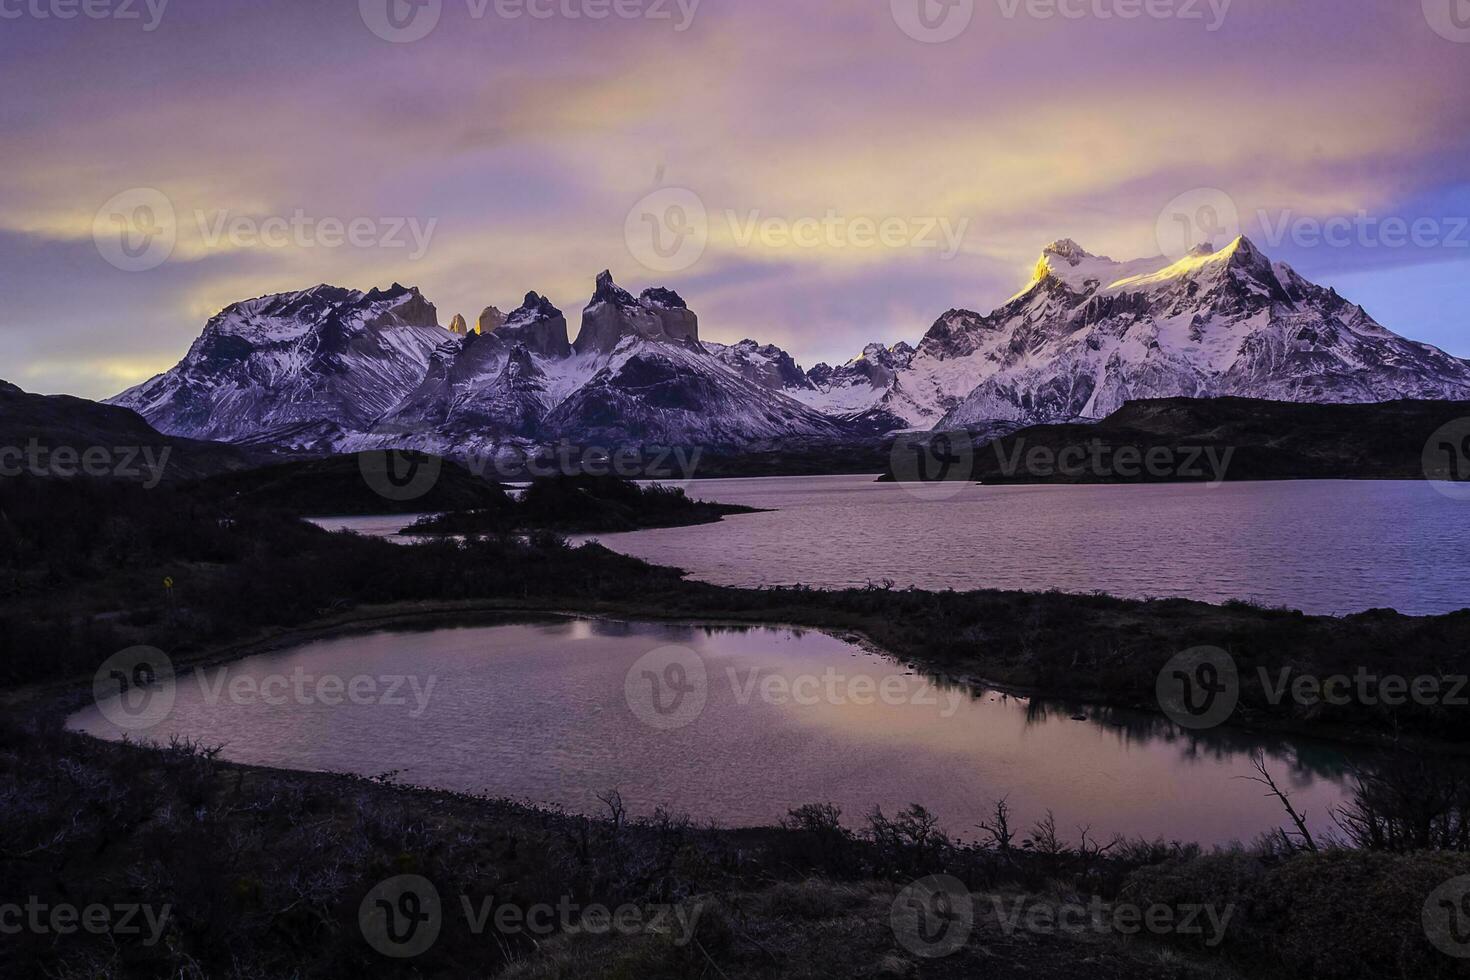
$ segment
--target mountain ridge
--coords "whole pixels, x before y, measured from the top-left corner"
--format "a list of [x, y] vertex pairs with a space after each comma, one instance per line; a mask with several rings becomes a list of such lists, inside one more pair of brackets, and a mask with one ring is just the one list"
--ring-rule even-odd
[[634, 296], [605, 270], [597, 276], [574, 341], [560, 308], [534, 290], [508, 315], [488, 306], [476, 330], [446, 330], [419, 289], [400, 285], [364, 293], [327, 285], [235, 303], [212, 319], [176, 367], [108, 401], [137, 410], [164, 432], [241, 442], [277, 439], [300, 450], [347, 451], [393, 446], [446, 454], [489, 453], [550, 441], [700, 444], [731, 451], [871, 438], [894, 430], [1097, 420], [1128, 402], [1147, 398], [1240, 396], [1304, 402], [1376, 402], [1401, 398], [1470, 399], [1470, 363], [1391, 332], [1333, 290], [1313, 284], [1242, 237], [1221, 248], [1201, 246], [1175, 262], [1162, 258], [1116, 261], [1063, 238], [1044, 247], [1027, 285], [989, 315], [953, 308], [938, 318], [915, 346], [871, 344], [846, 364], [803, 370], [785, 350], [752, 339], [726, 345], [701, 340], [699, 317], [677, 291], [653, 285]]

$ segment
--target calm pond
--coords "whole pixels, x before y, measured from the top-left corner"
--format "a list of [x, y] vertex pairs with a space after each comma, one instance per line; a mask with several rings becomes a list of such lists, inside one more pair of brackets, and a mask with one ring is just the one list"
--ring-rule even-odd
[[836, 802], [852, 824], [876, 804], [890, 813], [916, 801], [936, 812], [949, 832], [969, 838], [995, 799], [1006, 796], [1026, 826], [1049, 808], [1075, 839], [1075, 829], [1217, 843], [1251, 839], [1281, 822], [1283, 814], [1248, 777], [1252, 750], [1264, 750], [1274, 775], [1319, 829], [1348, 790], [1347, 766], [1364, 757], [1334, 744], [1232, 731], [1186, 732], [1159, 716], [1039, 702], [933, 683], [892, 660], [846, 640], [811, 631], [571, 619], [345, 636], [180, 675], [172, 687], [173, 707], [156, 725], [141, 729], [117, 697], [73, 715], [70, 727], [103, 737], [166, 740], [173, 733], [224, 747], [225, 757], [248, 764], [377, 775], [395, 770], [404, 782], [551, 804], [590, 814], [602, 809], [596, 794], [616, 788], [635, 815], [662, 807], [729, 826], [773, 824], [791, 808], [810, 802]]

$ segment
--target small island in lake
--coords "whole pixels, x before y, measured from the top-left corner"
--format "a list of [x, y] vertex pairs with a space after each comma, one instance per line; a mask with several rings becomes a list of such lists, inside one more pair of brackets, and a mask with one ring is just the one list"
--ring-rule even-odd
[[563, 475], [533, 481], [516, 499], [509, 496], [495, 505], [426, 516], [399, 533], [412, 536], [488, 534], [542, 531], [576, 534], [621, 532], [645, 529], [714, 523], [729, 515], [761, 512], [755, 508], [691, 499], [682, 488], [655, 484], [641, 484], [615, 476]]

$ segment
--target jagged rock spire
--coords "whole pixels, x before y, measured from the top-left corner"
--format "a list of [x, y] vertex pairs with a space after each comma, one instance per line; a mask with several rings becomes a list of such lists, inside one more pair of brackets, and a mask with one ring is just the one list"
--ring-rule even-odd
[[582, 327], [574, 346], [578, 354], [593, 351], [610, 353], [625, 336], [636, 336], [651, 340], [693, 345], [699, 351], [698, 318], [676, 291], [660, 287], [649, 287], [637, 298], [616, 284], [609, 270], [605, 270], [597, 277], [593, 295], [584, 311]]

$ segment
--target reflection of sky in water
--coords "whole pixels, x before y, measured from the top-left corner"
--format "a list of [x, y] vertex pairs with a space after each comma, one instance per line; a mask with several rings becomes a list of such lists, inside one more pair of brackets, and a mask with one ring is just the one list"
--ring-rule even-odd
[[1470, 604], [1470, 527], [1461, 504], [1417, 482], [1340, 481], [1132, 486], [964, 486], [949, 500], [918, 497], [895, 484], [876, 484], [871, 477], [836, 476], [699, 481], [691, 486], [694, 496], [769, 510], [712, 524], [601, 536], [607, 546], [655, 563], [686, 569], [696, 579], [735, 586], [804, 584], [824, 588], [851, 587], [890, 578], [898, 588], [1096, 591], [1128, 597], [1181, 596], [1215, 602], [1238, 598], [1333, 615], [1389, 606], [1410, 614], [1448, 612]]
[[426, 514], [407, 514], [401, 515], [350, 516], [344, 517], [318, 517], [308, 518], [309, 521], [330, 532], [337, 532], [345, 530], [371, 537], [380, 537], [401, 543], [411, 543], [414, 539], [398, 534], [400, 530], [417, 522], [421, 517], [430, 516]]
[[[1005, 795], [1028, 824], [1050, 807], [1063, 827], [1214, 842], [1247, 839], [1281, 822], [1279, 807], [1249, 782], [1251, 751], [1265, 749], [1274, 773], [1319, 828], [1342, 797], [1344, 756], [1332, 746], [1227, 730], [1186, 734], [1158, 716], [1086, 707], [1087, 721], [1073, 720], [1080, 708], [933, 685], [907, 668], [831, 636], [810, 631], [571, 620], [534, 624], [368, 634], [312, 643], [296, 650], [253, 657], [231, 667], [232, 675], [402, 675], [436, 680], [427, 711], [415, 719], [412, 689], [404, 685], [407, 705], [208, 704], [193, 674], [181, 678], [173, 716], [150, 735], [161, 740], [174, 732], [225, 746], [228, 758], [256, 764], [377, 774], [400, 769], [405, 781], [596, 811], [595, 793], [617, 787], [634, 813], [649, 813], [657, 804], [729, 825], [769, 824], [802, 802], [836, 802], [854, 823], [876, 803], [890, 812], [916, 801], [939, 813], [949, 831], [967, 837], [994, 799]], [[625, 701], [624, 679], [639, 657], [670, 644], [697, 650], [708, 672], [708, 700], [702, 713], [688, 727], [662, 732], [639, 722]], [[778, 693], [801, 676], [819, 678], [817, 704], [776, 704], [746, 693], [749, 683], [779, 677]], [[73, 726], [102, 735], [116, 734], [94, 707], [74, 718]], [[891, 698], [866, 705], [854, 702], [886, 679]]]

